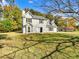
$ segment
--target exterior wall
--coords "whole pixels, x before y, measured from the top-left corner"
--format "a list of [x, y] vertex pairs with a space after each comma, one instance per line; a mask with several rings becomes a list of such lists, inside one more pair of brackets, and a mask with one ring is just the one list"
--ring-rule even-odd
[[[43, 30], [41, 31], [46, 32], [57, 32], [57, 28], [53, 28], [52, 31], [49, 31], [49, 28], [47, 26], [48, 21], [46, 20], [43, 21], [43, 23], [39, 23], [39, 20], [36, 19], [32, 19], [32, 23], [31, 23], [33, 27], [31, 27], [32, 31], [31, 29], [31, 33], [40, 33], [40, 29], [42, 26]], [[26, 32], [27, 34], [28, 30], [28, 28]], [[26, 23], [27, 23], [27, 22], [26, 21]], [[26, 28], [27, 28], [27, 27], [26, 26]]]
[[32, 18], [32, 17], [29, 12], [26, 14], [25, 13], [25, 17], [28, 18]]
[[53, 32], [57, 32], [57, 28], [53, 28]]
[[42, 27], [43, 28], [43, 32], [47, 32], [48, 30], [48, 28], [46, 28], [47, 22], [47, 20], [43, 20], [43, 23], [39, 23], [39, 20], [35, 19], [32, 19], [33, 29], [34, 34], [35, 32], [40, 33], [40, 28]]
[[26, 18], [23, 18], [23, 22], [22, 20], [23, 25], [22, 23], [23, 28], [22, 29], [23, 33], [26, 33]]
[[[40, 29], [42, 26], [42, 32], [53, 32], [57, 32], [57, 27], [55, 27], [51, 30], [53, 31], [49, 31], [49, 28], [46, 26], [49, 25], [49, 20], [43, 20], [43, 23], [39, 23], [40, 20], [38, 19], [32, 19], [32, 16], [29, 12], [26, 14], [25, 15], [23, 10], [23, 15], [24, 13], [23, 17], [24, 15], [23, 20], [23, 33], [29, 33], [28, 31], [28, 27], [30, 27], [30, 33], [36, 33], [40, 33]], [[33, 21], [30, 23], [26, 22], [27, 18], [31, 19]], [[53, 21], [52, 23], [54, 23]]]

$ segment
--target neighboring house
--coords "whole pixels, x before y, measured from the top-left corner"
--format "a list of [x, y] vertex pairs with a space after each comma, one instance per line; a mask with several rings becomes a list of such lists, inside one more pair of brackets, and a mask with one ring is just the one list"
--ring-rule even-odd
[[32, 13], [30, 11], [26, 12], [23, 10], [22, 12], [23, 26], [23, 33], [35, 33], [48, 32], [57, 32], [57, 27], [53, 20], [52, 21], [44, 17], [40, 16], [32, 15]]

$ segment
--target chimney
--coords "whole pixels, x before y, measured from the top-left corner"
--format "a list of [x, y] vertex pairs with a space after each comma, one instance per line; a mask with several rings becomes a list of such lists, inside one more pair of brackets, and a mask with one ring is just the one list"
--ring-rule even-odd
[[25, 14], [25, 10], [22, 11], [22, 16], [26, 15]]

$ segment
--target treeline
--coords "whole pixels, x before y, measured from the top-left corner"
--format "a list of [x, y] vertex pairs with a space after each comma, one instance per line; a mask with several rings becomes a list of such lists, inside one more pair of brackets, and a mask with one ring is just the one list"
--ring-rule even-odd
[[[4, 10], [2, 11], [4, 16], [4, 18], [1, 22], [0, 20], [0, 32], [7, 32], [18, 31], [22, 32], [22, 11], [16, 6], [8, 5], [10, 6], [4, 6]], [[79, 30], [79, 26], [76, 26], [76, 22], [78, 22], [73, 18], [64, 18], [60, 16], [56, 16], [49, 14], [44, 14], [36, 11], [32, 9], [26, 9], [25, 8], [26, 12], [29, 10], [33, 15], [42, 16], [51, 20], [54, 20], [56, 25], [57, 25], [59, 31], [72, 31]]]

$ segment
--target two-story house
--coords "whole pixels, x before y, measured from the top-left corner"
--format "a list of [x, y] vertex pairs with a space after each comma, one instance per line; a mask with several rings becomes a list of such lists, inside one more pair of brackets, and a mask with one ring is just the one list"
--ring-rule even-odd
[[57, 32], [58, 31], [57, 28], [56, 24], [55, 24], [53, 19], [52, 21], [46, 18], [41, 16], [33, 15], [30, 11], [26, 12], [23, 10], [22, 13], [22, 17], [23, 29], [23, 33], [39, 33], [44, 32], [42, 33], [47, 32]]

